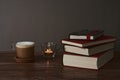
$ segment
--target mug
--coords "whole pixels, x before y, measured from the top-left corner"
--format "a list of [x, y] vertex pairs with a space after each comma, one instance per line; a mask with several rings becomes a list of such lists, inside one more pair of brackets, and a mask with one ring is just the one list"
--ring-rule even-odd
[[24, 41], [20, 42], [17, 42], [16, 45], [16, 58], [18, 59], [20, 59], [23, 60], [21, 59], [26, 60], [33, 60], [34, 58], [34, 53], [35, 43], [30, 41]]

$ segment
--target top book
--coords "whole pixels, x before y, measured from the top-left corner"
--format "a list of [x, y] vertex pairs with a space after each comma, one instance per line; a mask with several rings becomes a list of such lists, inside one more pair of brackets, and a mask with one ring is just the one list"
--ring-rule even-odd
[[102, 36], [103, 34], [104, 36], [104, 31], [102, 30], [89, 30], [85, 29], [80, 31], [70, 33], [69, 36], [70, 39], [76, 39], [89, 40], [94, 40]]

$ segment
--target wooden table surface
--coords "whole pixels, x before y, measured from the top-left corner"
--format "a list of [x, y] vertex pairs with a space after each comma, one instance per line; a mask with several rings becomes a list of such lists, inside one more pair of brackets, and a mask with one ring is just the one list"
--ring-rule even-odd
[[15, 60], [15, 52], [0, 52], [0, 80], [120, 80], [120, 53], [115, 53], [115, 57], [110, 62], [106, 64], [99, 70], [98, 71], [96, 70], [81, 69], [79, 68], [67, 67], [63, 66], [62, 59], [62, 53], [60, 53], [53, 59], [46, 59], [42, 57], [38, 54], [37, 54], [35, 58], [35, 62], [33, 63], [16, 63]]

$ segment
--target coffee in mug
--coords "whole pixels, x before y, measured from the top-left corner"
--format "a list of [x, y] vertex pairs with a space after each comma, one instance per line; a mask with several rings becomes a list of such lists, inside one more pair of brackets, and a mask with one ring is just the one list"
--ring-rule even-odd
[[17, 42], [16, 45], [16, 58], [21, 59], [33, 59], [34, 57], [34, 51], [35, 43], [30, 41], [25, 41], [21, 42]]

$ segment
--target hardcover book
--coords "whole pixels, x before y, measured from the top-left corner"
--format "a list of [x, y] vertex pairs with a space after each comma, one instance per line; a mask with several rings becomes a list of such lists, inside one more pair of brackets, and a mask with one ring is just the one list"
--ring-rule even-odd
[[73, 67], [82, 68], [93, 69], [98, 70], [99, 69], [105, 64], [112, 59], [114, 55], [113, 50], [107, 50], [109, 51], [101, 52], [98, 54], [97, 54], [90, 56], [83, 56], [78, 54], [74, 54], [66, 52], [64, 52], [63, 59], [63, 65], [66, 66]]
[[69, 45], [64, 45], [64, 51], [77, 54], [86, 55], [87, 56], [96, 54], [100, 52], [101, 52], [114, 48], [114, 42], [110, 42], [112, 43], [107, 43], [94, 46], [85, 48], [78, 47]]
[[112, 42], [116, 40], [116, 38], [112, 36], [105, 35], [103, 36], [102, 36], [98, 38], [95, 40], [81, 40], [73, 39], [65, 38], [67, 39], [62, 39], [62, 44], [66, 44], [80, 47], [87, 47], [96, 45], [109, 42]]
[[103, 34], [104, 36], [104, 31], [102, 30], [90, 30], [84, 29], [86, 30], [83, 30], [75, 32], [70, 33], [69, 36], [70, 39], [77, 39], [90, 40], [94, 40], [102, 36]]

